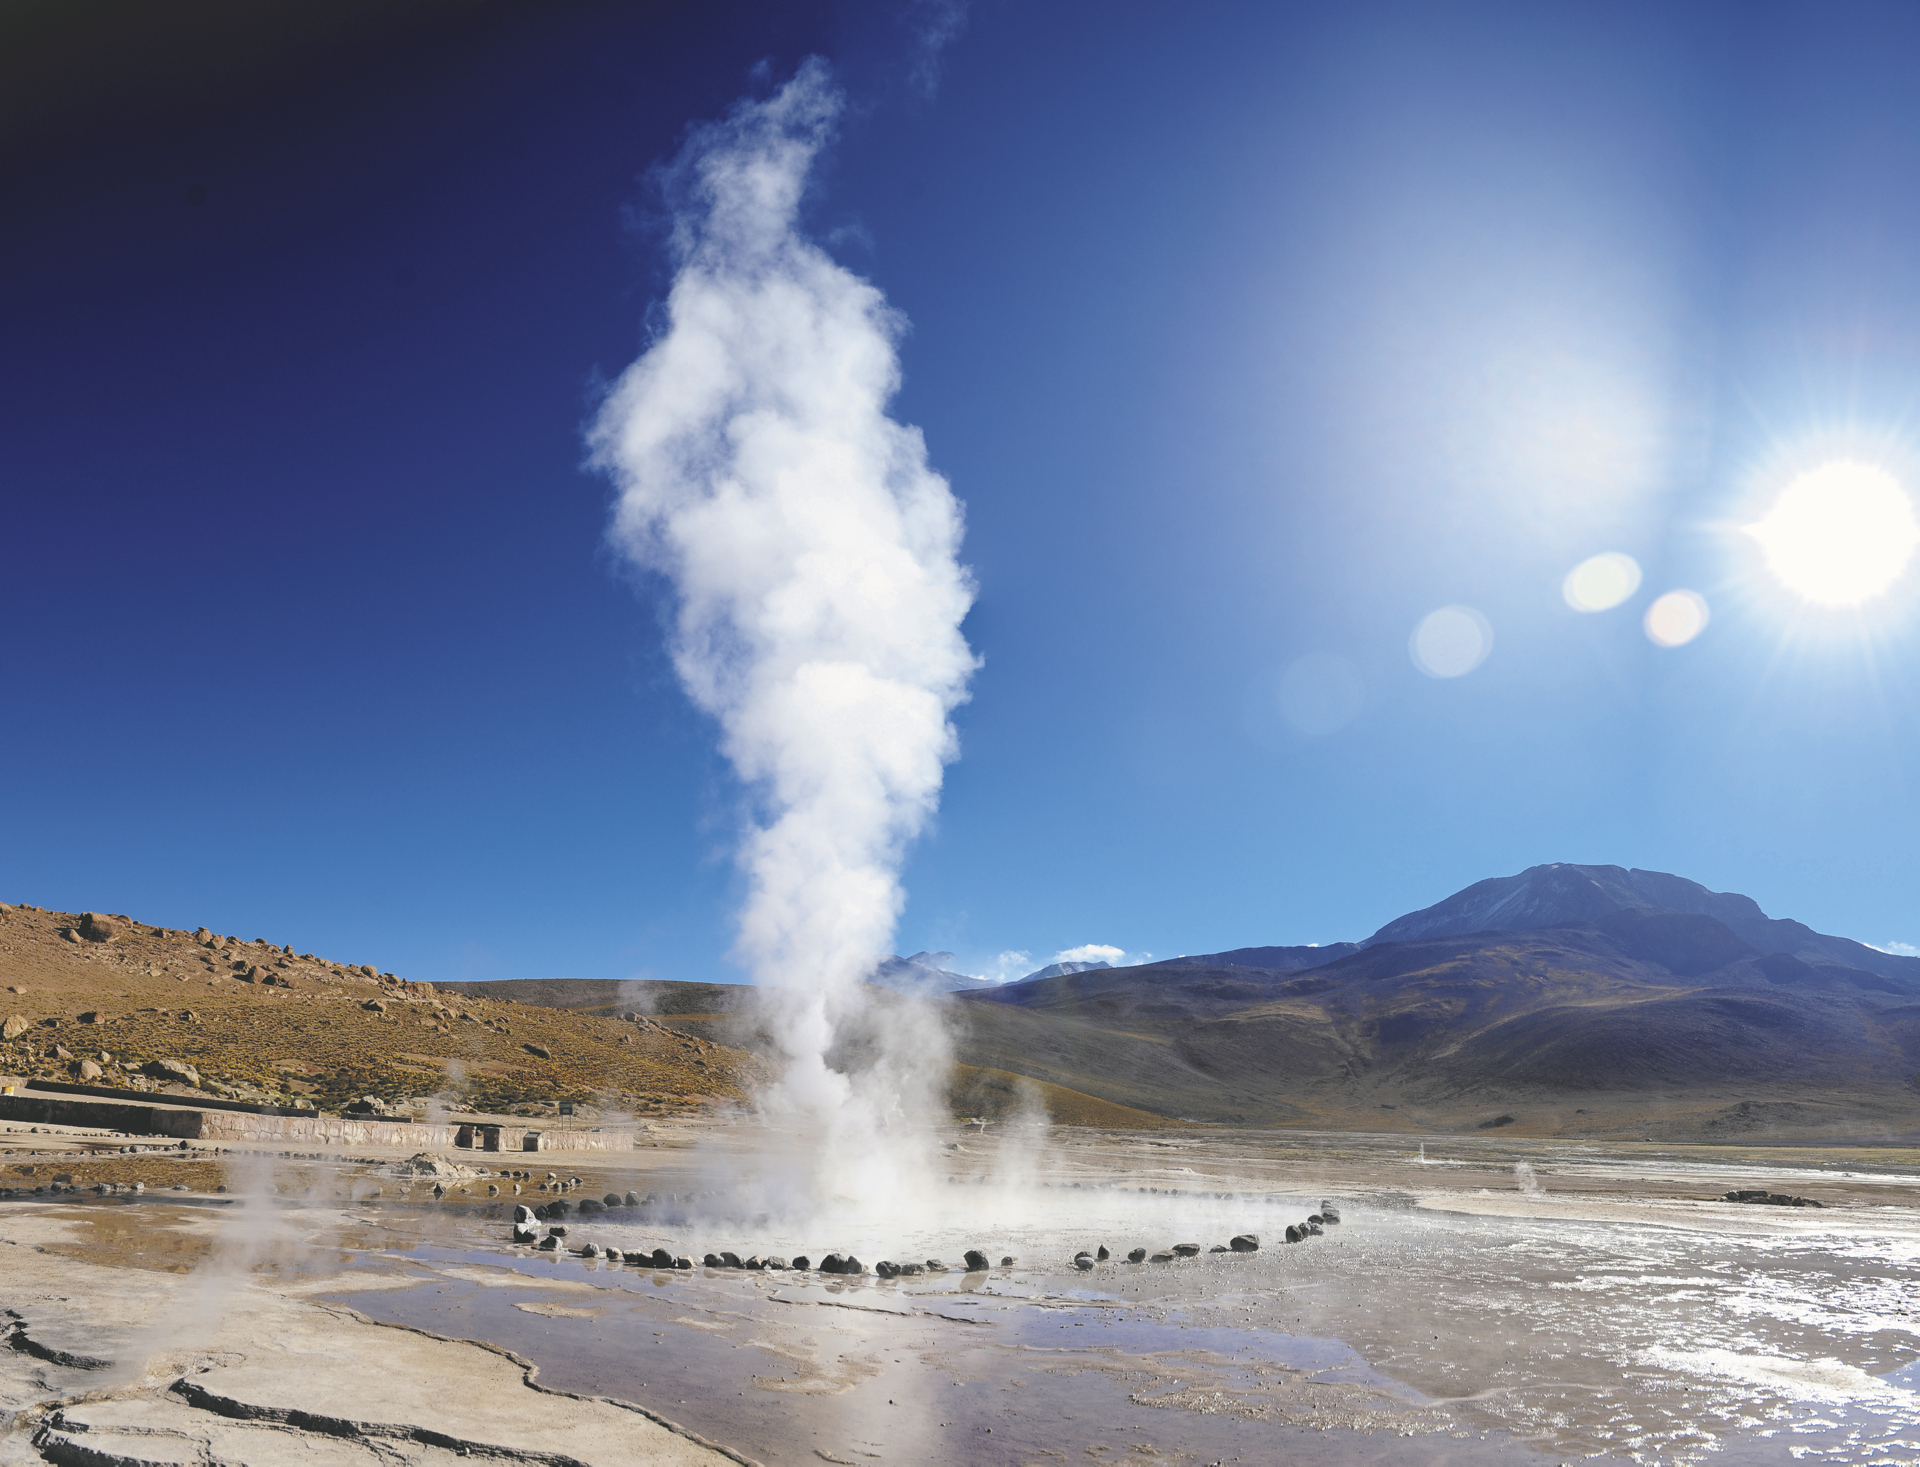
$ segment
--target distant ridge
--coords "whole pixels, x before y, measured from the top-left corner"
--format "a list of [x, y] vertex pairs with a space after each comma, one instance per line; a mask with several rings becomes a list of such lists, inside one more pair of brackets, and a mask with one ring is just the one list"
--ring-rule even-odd
[[1787, 954], [1810, 963], [1836, 964], [1920, 984], [1920, 959], [1885, 953], [1854, 940], [1822, 934], [1795, 920], [1769, 918], [1751, 898], [1733, 893], [1717, 893], [1700, 884], [1672, 874], [1611, 866], [1556, 863], [1531, 867], [1517, 875], [1480, 881], [1425, 909], [1402, 916], [1380, 928], [1364, 945], [1497, 931], [1530, 931], [1559, 926], [1586, 925], [1621, 911], [1666, 912], [1709, 917], [1764, 954]]

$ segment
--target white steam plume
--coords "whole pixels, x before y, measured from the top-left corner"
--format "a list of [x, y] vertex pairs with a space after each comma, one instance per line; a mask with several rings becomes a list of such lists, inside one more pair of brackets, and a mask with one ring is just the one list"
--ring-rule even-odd
[[959, 628], [972, 600], [971, 578], [957, 560], [963, 515], [945, 480], [929, 467], [921, 432], [886, 415], [900, 378], [894, 344], [903, 324], [875, 287], [844, 269], [798, 231], [797, 215], [809, 171], [843, 102], [824, 63], [811, 60], [770, 100], [739, 103], [724, 121], [698, 129], [666, 175], [676, 268], [661, 334], [615, 384], [590, 432], [594, 459], [619, 486], [611, 539], [633, 562], [666, 575], [677, 593], [673, 662], [692, 700], [720, 723], [723, 751], [761, 803], [761, 818], [738, 852], [748, 883], [736, 951], [758, 983], [774, 988], [774, 1033], [789, 1063], [766, 1108], [809, 1118], [825, 1143], [861, 1142], [934, 1099], [945, 1079], [944, 1056], [907, 1053], [937, 1040], [937, 1025], [866, 1023], [866, 1060], [845, 1074], [829, 1062], [838, 1031], [861, 1010], [860, 984], [888, 943], [903, 900], [898, 874], [905, 850], [935, 812], [945, 764], [957, 754], [949, 713], [963, 698], [976, 661]]

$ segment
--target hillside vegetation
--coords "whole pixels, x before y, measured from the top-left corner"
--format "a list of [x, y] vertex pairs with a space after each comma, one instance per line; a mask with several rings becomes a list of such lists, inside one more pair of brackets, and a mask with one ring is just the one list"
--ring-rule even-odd
[[[439, 990], [361, 965], [332, 961], [263, 940], [160, 928], [125, 916], [67, 913], [0, 904], [1, 1068], [5, 1073], [140, 1090], [194, 1088], [231, 1098], [290, 1101], [333, 1109], [364, 1096], [395, 1104], [463, 1106], [490, 1113], [552, 1115], [559, 1101], [572, 1100], [587, 1114], [626, 1112], [642, 1115], [688, 1111], [710, 1101], [742, 1101], [762, 1066], [752, 1055], [638, 1016], [629, 1019]], [[190, 1079], [160, 1071], [166, 1061], [193, 1071]]]

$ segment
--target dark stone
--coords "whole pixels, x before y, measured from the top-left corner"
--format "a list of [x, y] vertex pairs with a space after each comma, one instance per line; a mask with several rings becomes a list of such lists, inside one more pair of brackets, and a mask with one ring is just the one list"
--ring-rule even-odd
[[971, 1272], [986, 1271], [990, 1266], [990, 1262], [985, 1254], [976, 1249], [969, 1249], [964, 1255], [966, 1271]]
[[719, 1255], [722, 1266], [734, 1269], [742, 1268], [742, 1261], [738, 1254], [732, 1251], [722, 1250]]
[[778, 1271], [788, 1270], [789, 1264], [786, 1258], [778, 1256], [768, 1256], [764, 1261], [764, 1266], [767, 1270]]
[[797, 1255], [791, 1261], [791, 1267], [798, 1271], [808, 1271], [811, 1266], [810, 1258], [806, 1255]]
[[1137, 1264], [1145, 1260], [1148, 1254], [1144, 1247], [1137, 1247], [1129, 1251], [1128, 1262]]
[[722, 1266], [721, 1257], [717, 1254], [710, 1252], [703, 1256], [702, 1263], [705, 1268], [718, 1268]]
[[930, 1273], [943, 1273], [947, 1271], [947, 1267], [942, 1260], [935, 1258], [928, 1258], [925, 1263], [926, 1270]]
[[1225, 1245], [1213, 1245], [1206, 1251], [1210, 1254], [1222, 1254], [1227, 1253], [1231, 1250]]
[[844, 1260], [841, 1271], [845, 1275], [851, 1276], [864, 1275], [867, 1271], [865, 1266], [856, 1256], [849, 1254]]
[[632, 1191], [628, 1191], [624, 1196], [623, 1205], [627, 1207], [636, 1207], [641, 1205], [638, 1195]]
[[579, 1248], [579, 1255], [585, 1258], [597, 1258], [601, 1256], [601, 1250], [598, 1245], [590, 1242]]
[[1305, 1226], [1304, 1231], [1311, 1236], [1319, 1236], [1323, 1235], [1323, 1229], [1319, 1224], [1309, 1221]]
[[1248, 1253], [1257, 1251], [1260, 1245], [1258, 1235], [1248, 1233], [1234, 1236], [1230, 1241], [1231, 1250], [1238, 1253]]
[[1197, 1243], [1181, 1243], [1173, 1246], [1171, 1251], [1178, 1257], [1197, 1257], [1201, 1251], [1201, 1245]]
[[555, 1225], [548, 1228], [548, 1232], [549, 1236], [564, 1238], [568, 1232], [568, 1228], [564, 1225]]
[[904, 1276], [920, 1275], [923, 1271], [923, 1265], [916, 1263], [905, 1263], [898, 1265], [898, 1273]]
[[545, 1221], [550, 1215], [547, 1206], [543, 1204], [535, 1207], [531, 1209], [531, 1215], [534, 1219]]
[[897, 1276], [900, 1270], [897, 1265], [887, 1260], [881, 1260], [875, 1266], [875, 1274], [881, 1278], [892, 1278]]
[[820, 1272], [837, 1275], [844, 1271], [846, 1262], [845, 1258], [837, 1253], [829, 1253], [822, 1260], [819, 1266]]
[[1091, 1271], [1095, 1265], [1095, 1261], [1091, 1254], [1083, 1252], [1076, 1255], [1074, 1259], [1074, 1266], [1081, 1271]]
[[1305, 1220], [1309, 1225], [1316, 1226], [1320, 1225], [1323, 1221], [1323, 1217], [1319, 1214], [1312, 1214]]
[[1300, 1225], [1287, 1225], [1285, 1232], [1285, 1242], [1291, 1244], [1300, 1242], [1305, 1235]]
[[517, 1204], [514, 1209], [513, 1220], [516, 1224], [525, 1224], [533, 1221], [539, 1216], [534, 1210], [523, 1204]]
[[758, 1254], [746, 1257], [742, 1262], [741, 1267], [751, 1271], [763, 1271], [765, 1266], [763, 1261]]
[[[619, 1194], [607, 1193], [602, 1200], [603, 1204], [607, 1208], [616, 1208], [623, 1205], [623, 1199]], [[624, 1201], [624, 1205], [633, 1205], [630, 1194]]]
[[590, 1215], [605, 1212], [606, 1208], [604, 1204], [592, 1199], [585, 1199], [578, 1204], [579, 1210], [582, 1215]]
[[536, 1227], [530, 1223], [515, 1223], [512, 1232], [513, 1242], [524, 1244], [534, 1242], [538, 1236]]
[[674, 1267], [674, 1256], [667, 1250], [663, 1248], [657, 1248], [652, 1252], [650, 1260], [654, 1267], [663, 1269]]
[[560, 1241], [557, 1237], [550, 1235], [540, 1241], [537, 1248], [541, 1251], [557, 1251], [560, 1245]]
[[1099, 1261], [1106, 1261], [1111, 1257], [1108, 1247], [1103, 1244], [1098, 1247], [1095, 1256]]
[[1327, 1202], [1323, 1201], [1320, 1210], [1323, 1221], [1330, 1224], [1339, 1224], [1341, 1220], [1340, 1214], [1336, 1206]]
[[572, 1203], [566, 1199], [560, 1198], [554, 1200], [547, 1204], [548, 1213], [549, 1217], [560, 1218], [566, 1217], [574, 1208]]
[[1016, 1261], [1014, 1257], [1010, 1255], [1002, 1256], [1000, 1263], [1002, 1267], [1013, 1267]]
[[690, 1271], [694, 1266], [691, 1259], [685, 1256], [681, 1256], [674, 1259], [673, 1267], [679, 1271]]
[[1151, 1255], [1149, 1261], [1153, 1263], [1169, 1263], [1175, 1260], [1175, 1256], [1173, 1253], [1164, 1251], [1155, 1253]]

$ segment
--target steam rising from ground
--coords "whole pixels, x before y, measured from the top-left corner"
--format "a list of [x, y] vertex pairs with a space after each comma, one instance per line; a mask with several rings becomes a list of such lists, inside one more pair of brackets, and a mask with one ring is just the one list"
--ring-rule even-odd
[[613, 387], [590, 434], [595, 460], [618, 485], [611, 539], [636, 565], [665, 575], [678, 595], [671, 649], [687, 694], [720, 724], [722, 749], [758, 800], [759, 815], [737, 854], [748, 885], [735, 952], [768, 995], [769, 1030], [785, 1061], [782, 1077], [762, 1098], [762, 1114], [788, 1138], [767, 1152], [810, 1197], [765, 1198], [767, 1202], [827, 1201], [826, 1191], [880, 1199], [928, 1172], [924, 1122], [937, 1114], [949, 1067], [932, 1013], [902, 1003], [871, 1011], [861, 981], [888, 945], [903, 899], [898, 873], [906, 849], [935, 811], [945, 763], [957, 753], [949, 712], [963, 699], [975, 660], [960, 631], [973, 588], [957, 558], [963, 516], [945, 480], [929, 467], [921, 433], [886, 416], [900, 377], [894, 344], [903, 324], [876, 288], [841, 267], [799, 231], [797, 217], [809, 173], [844, 100], [823, 63], [811, 60], [770, 100], [739, 103], [725, 120], [698, 129], [663, 178], [672, 213], [675, 270], [661, 333]]

